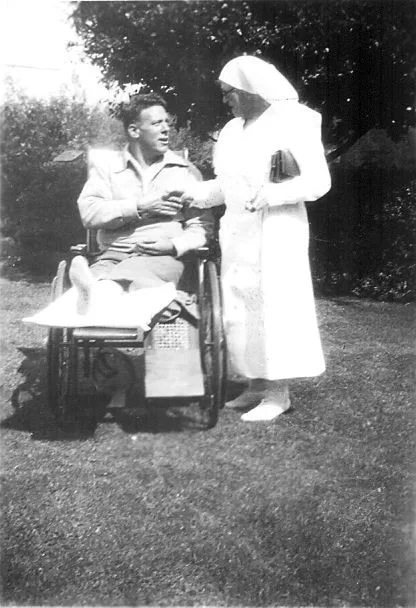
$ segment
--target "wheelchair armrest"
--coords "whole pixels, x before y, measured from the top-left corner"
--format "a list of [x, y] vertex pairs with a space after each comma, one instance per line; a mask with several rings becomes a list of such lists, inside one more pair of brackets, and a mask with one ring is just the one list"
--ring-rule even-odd
[[87, 246], [84, 242], [84, 244], [80, 244], [74, 245], [70, 247], [70, 251], [71, 255], [75, 256], [76, 255], [87, 255]]
[[211, 246], [210, 248], [207, 244], [206, 246], [203, 246], [196, 249], [195, 252], [198, 259], [206, 259], [209, 257], [211, 250]]

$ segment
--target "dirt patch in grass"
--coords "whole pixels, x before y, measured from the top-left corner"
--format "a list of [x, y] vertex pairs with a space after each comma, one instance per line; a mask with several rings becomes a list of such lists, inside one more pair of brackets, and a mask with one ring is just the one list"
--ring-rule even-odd
[[198, 429], [196, 408], [162, 408], [146, 421], [131, 412], [106, 412], [104, 403], [87, 403], [95, 415], [82, 417], [79, 431], [65, 435], [57, 429], [45, 405], [45, 330], [21, 323], [20, 319], [49, 301], [49, 284], [2, 280], [2, 382], [1, 386], [2, 466], [2, 596], [4, 605], [33, 605], [362, 606], [414, 606], [414, 470], [413, 341], [414, 312], [411, 306], [367, 302], [352, 299], [318, 300], [318, 309], [328, 369], [320, 378], [292, 382], [293, 410], [273, 424], [246, 424], [235, 412], [223, 411], [218, 425], [208, 432]]

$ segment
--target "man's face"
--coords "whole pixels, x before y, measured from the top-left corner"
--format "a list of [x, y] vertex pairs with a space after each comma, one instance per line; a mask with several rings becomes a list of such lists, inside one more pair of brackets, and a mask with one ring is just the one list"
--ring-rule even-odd
[[155, 105], [141, 111], [138, 119], [134, 125], [130, 125], [129, 130], [130, 135], [139, 143], [143, 153], [147, 156], [152, 156], [156, 157], [165, 153], [168, 149], [170, 127], [169, 126], [170, 119], [164, 107], [159, 105]]

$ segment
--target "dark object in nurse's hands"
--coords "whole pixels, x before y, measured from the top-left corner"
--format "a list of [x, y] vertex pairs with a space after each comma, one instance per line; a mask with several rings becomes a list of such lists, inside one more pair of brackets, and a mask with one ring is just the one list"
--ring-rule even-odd
[[292, 153], [287, 149], [282, 149], [273, 154], [271, 160], [271, 166], [269, 180], [274, 183], [279, 183], [300, 175], [299, 167]]

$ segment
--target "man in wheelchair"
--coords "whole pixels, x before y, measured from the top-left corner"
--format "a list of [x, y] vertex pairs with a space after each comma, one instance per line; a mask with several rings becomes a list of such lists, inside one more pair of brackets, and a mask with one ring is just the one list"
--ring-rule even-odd
[[[93, 387], [97, 392], [113, 392], [109, 407], [124, 405], [128, 391], [138, 388], [140, 395], [137, 403], [176, 399], [199, 403], [208, 427], [217, 423], [219, 409], [224, 405], [226, 370], [220, 287], [215, 249], [205, 248], [214, 233], [215, 221], [211, 211], [191, 207], [181, 201], [182, 193], [203, 178], [192, 164], [168, 149], [169, 120], [164, 99], [154, 94], [135, 96], [123, 106], [120, 115], [126, 129], [127, 145], [123, 151], [97, 150], [89, 155], [89, 176], [78, 201], [81, 218], [90, 235], [96, 232], [99, 250], [92, 252], [90, 237], [87, 246], [73, 246], [71, 253], [88, 253], [73, 257], [69, 270], [66, 260], [61, 260], [52, 283], [52, 302], [44, 309], [23, 321], [49, 327], [47, 346], [47, 371], [48, 403], [59, 424], [65, 426], [82, 401], [79, 396]], [[203, 247], [202, 255], [185, 255]], [[103, 373], [112, 385], [103, 384]]]
[[[127, 146], [121, 151], [101, 150], [90, 158], [89, 176], [78, 200], [81, 219], [85, 228], [96, 230], [99, 252], [93, 257], [90, 267], [83, 256], [73, 258], [69, 274], [71, 281], [78, 291], [78, 313], [94, 314], [94, 306], [101, 307], [107, 303], [117, 301], [117, 296], [125, 292], [172, 283], [177, 286], [184, 269], [183, 255], [206, 244], [213, 232], [214, 222], [211, 210], [192, 208], [180, 202], [181, 196], [191, 183], [202, 180], [201, 174], [192, 164], [168, 149], [170, 122], [165, 100], [157, 94], [137, 94], [121, 107], [120, 114], [127, 137]], [[186, 302], [177, 291], [177, 297], [164, 312], [166, 320], [177, 315]]]

